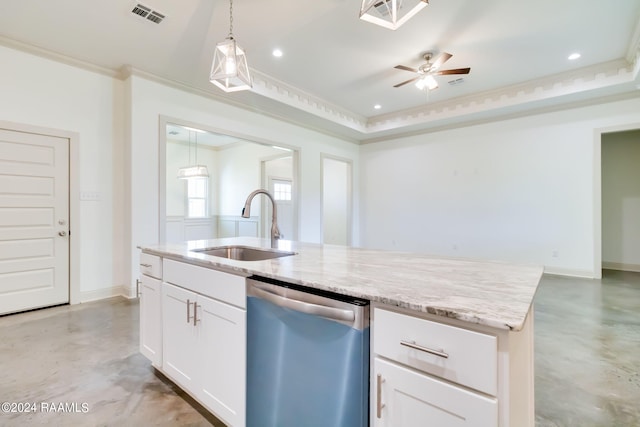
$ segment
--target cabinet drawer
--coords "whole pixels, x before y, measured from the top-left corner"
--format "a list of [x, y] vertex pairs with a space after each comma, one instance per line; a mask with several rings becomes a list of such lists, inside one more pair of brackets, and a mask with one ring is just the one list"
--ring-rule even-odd
[[442, 381], [391, 362], [376, 358], [374, 362], [373, 395], [371, 402], [371, 426], [378, 427], [419, 426], [498, 427], [498, 404], [497, 400]]
[[197, 266], [164, 258], [163, 265], [164, 281], [242, 308], [246, 308], [246, 285], [244, 277], [237, 276], [212, 269]]
[[141, 273], [155, 278], [162, 279], [162, 258], [157, 256], [144, 253], [140, 253], [140, 269]]
[[[374, 313], [374, 353], [417, 369], [495, 396], [497, 392], [497, 337], [402, 314], [375, 308]], [[432, 354], [427, 350], [436, 350]]]

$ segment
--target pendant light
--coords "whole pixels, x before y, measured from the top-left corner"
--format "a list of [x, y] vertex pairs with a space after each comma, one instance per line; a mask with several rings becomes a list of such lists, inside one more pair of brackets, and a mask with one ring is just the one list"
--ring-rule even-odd
[[421, 10], [428, 5], [429, 0], [363, 0], [360, 11], [360, 19], [373, 23], [392, 30], [396, 30]]
[[233, 27], [233, 0], [230, 0], [230, 29], [227, 37], [224, 41], [217, 43], [214, 53], [210, 76], [210, 82], [217, 86], [226, 92], [231, 92], [245, 90], [252, 88], [252, 82], [244, 50], [238, 45], [234, 38], [232, 33]]
[[209, 177], [208, 169], [206, 165], [198, 165], [197, 156], [197, 132], [195, 132], [195, 164], [191, 165], [191, 132], [189, 129], [189, 144], [188, 148], [189, 152], [189, 166], [182, 167], [178, 169], [177, 179], [203, 179]]

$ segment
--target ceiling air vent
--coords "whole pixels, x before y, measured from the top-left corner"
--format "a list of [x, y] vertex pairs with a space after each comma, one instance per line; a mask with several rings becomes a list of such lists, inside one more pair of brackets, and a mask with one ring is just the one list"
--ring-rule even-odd
[[157, 24], [163, 21], [166, 16], [160, 12], [152, 10], [150, 7], [140, 4], [136, 4], [132, 10], [132, 13], [148, 20]]
[[464, 78], [460, 77], [460, 78], [455, 79], [448, 82], [449, 84], [453, 86], [454, 85], [458, 85], [464, 83]]

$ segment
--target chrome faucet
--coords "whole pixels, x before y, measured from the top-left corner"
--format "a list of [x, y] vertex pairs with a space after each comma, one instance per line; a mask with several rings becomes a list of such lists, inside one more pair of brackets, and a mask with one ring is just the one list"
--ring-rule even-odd
[[248, 197], [242, 210], [242, 218], [250, 218], [250, 213], [251, 203], [254, 197], [259, 194], [264, 194], [271, 200], [272, 204], [272, 214], [271, 237], [271, 244], [272, 248], [277, 248], [277, 240], [283, 238], [284, 236], [280, 234], [280, 232], [277, 223], [277, 208], [276, 203], [274, 199], [268, 191], [261, 189], [259, 189], [252, 192]]

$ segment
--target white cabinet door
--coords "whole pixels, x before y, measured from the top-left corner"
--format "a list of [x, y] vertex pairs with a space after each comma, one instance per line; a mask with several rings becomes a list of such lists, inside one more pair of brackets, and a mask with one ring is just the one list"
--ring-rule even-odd
[[245, 422], [246, 328], [246, 311], [203, 296], [199, 296], [197, 312], [199, 335], [199, 342], [198, 353], [200, 357], [200, 383], [197, 397], [228, 425], [235, 426], [244, 426]]
[[140, 286], [140, 352], [151, 361], [154, 366], [158, 367], [162, 366], [162, 319], [161, 281], [157, 279], [144, 275], [142, 275]]
[[451, 427], [494, 427], [498, 425], [498, 407], [496, 399], [486, 397], [385, 360], [376, 357], [374, 364], [374, 374], [371, 380], [374, 384], [371, 402], [373, 425], [377, 427], [421, 427], [426, 426]]
[[163, 282], [162, 287], [163, 349], [162, 366], [163, 372], [184, 388], [192, 391], [197, 389], [195, 380], [200, 374], [197, 361], [198, 328], [193, 326], [193, 308], [198, 294]]

